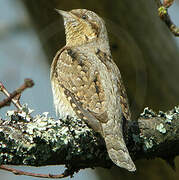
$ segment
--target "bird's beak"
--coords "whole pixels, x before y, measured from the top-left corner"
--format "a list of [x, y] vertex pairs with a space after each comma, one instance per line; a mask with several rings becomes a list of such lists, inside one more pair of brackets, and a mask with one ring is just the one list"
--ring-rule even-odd
[[56, 12], [63, 16], [63, 18], [71, 18], [72, 16], [72, 14], [70, 12], [62, 10], [55, 9]]

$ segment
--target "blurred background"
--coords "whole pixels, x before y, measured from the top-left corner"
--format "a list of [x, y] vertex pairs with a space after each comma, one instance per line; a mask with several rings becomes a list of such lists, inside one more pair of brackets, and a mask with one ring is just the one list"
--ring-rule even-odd
[[[62, 18], [53, 10], [56, 8], [66, 10], [77, 8], [84, 8], [95, 11], [105, 20], [109, 34], [110, 43], [113, 57], [120, 69], [127, 91], [130, 103], [133, 119], [136, 119], [142, 111], [144, 107], [148, 106], [156, 111], [161, 110], [165, 111], [170, 109], [179, 103], [179, 87], [178, 83], [179, 71], [179, 38], [174, 37], [165, 25], [158, 17], [156, 6], [154, 0], [149, 1], [143, 0], [134, 1], [126, 0], [125, 1], [117, 0], [110, 1], [106, 0], [86, 0], [85, 2], [81, 0], [29, 0], [0, 0], [0, 79], [9, 91], [11, 92], [23, 83], [24, 78], [32, 78], [35, 82], [35, 86], [31, 89], [26, 90], [21, 97], [21, 102], [28, 104], [30, 108], [35, 109], [35, 115], [46, 111], [51, 113], [49, 115], [55, 117], [55, 112], [53, 106], [52, 96], [49, 76], [50, 72], [50, 65], [54, 56], [58, 49], [65, 45], [65, 36]], [[137, 172], [133, 174], [119, 168], [115, 168], [108, 170], [99, 168], [96, 170], [81, 170], [73, 179], [86, 180], [90, 179], [97, 180], [127, 179], [166, 180], [177, 180], [179, 177], [179, 160], [176, 160], [177, 169], [175, 173], [163, 160], [157, 159], [153, 160], [140, 160], [136, 162], [137, 168]], [[63, 167], [59, 166], [38, 168], [26, 167], [18, 167], [19, 169], [44, 173], [62, 173]], [[173, 6], [169, 9], [169, 13], [175, 23], [179, 26], [179, 2], [176, 0]], [[17, 176], [0, 170], [0, 179], [6, 178], [10, 180], [23, 179], [39, 179], [35, 178], [22, 176]], [[0, 116], [4, 117], [7, 110], [15, 108], [12, 106], [0, 110]], [[0, 101], [5, 97], [0, 92]]]

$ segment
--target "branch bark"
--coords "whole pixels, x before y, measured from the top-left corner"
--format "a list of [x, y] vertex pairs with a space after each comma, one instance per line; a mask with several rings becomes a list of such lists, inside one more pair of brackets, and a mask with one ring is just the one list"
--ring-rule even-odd
[[34, 84], [33, 80], [27, 78], [24, 80], [24, 84], [20, 87], [14, 91], [10, 94], [4, 86], [2, 82], [0, 82], [0, 91], [2, 91], [7, 97], [7, 98], [0, 102], [0, 109], [5, 106], [10, 106], [11, 102], [13, 102], [13, 103], [20, 111], [22, 108], [19, 101], [20, 96], [23, 91], [28, 88], [31, 88]]
[[179, 36], [179, 27], [176, 26], [171, 19], [168, 13], [168, 10], [167, 9], [173, 4], [174, 0], [163, 0], [163, 3], [161, 3], [161, 0], [155, 0], [158, 8], [158, 12], [159, 16], [160, 17], [163, 22], [164, 20], [164, 22], [172, 33], [176, 36]]
[[[74, 119], [72, 118], [56, 120], [47, 116], [47, 113], [42, 114], [29, 119], [29, 111], [27, 107], [23, 107], [23, 111], [8, 111], [6, 119], [0, 118], [0, 164], [7, 165], [26, 165], [33, 166], [56, 165], [64, 165], [69, 168], [72, 168], [76, 170], [92, 167], [97, 167], [110, 168], [113, 164], [109, 158], [102, 138], [82, 121], [79, 119]], [[165, 113], [160, 110], [158, 114], [147, 108], [145, 108], [139, 119], [130, 123], [128, 129], [128, 138], [126, 138], [126, 142], [131, 155], [134, 160], [145, 158], [151, 158], [160, 157], [167, 160], [172, 159], [179, 154], [179, 107], [175, 107], [170, 111]]]

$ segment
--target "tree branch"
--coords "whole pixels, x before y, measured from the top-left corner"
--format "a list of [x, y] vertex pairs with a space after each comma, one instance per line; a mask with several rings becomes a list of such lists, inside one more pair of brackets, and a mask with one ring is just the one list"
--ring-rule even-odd
[[23, 175], [35, 177], [46, 178], [52, 178], [57, 179], [58, 177], [58, 179], [67, 177], [72, 175], [70, 171], [67, 170], [63, 173], [58, 175], [46, 174], [32, 173], [19, 170], [12, 168], [10, 168], [4, 165], [0, 165], [0, 169], [14, 173], [16, 175]]
[[34, 86], [34, 82], [30, 79], [28, 79], [28, 78], [24, 80], [24, 84], [20, 86], [20, 87], [10, 94], [7, 90], [2, 83], [1, 81], [0, 84], [0, 91], [2, 91], [7, 97], [7, 98], [0, 102], [0, 109], [5, 106], [9, 106], [12, 101], [16, 107], [20, 110], [23, 108], [21, 106], [19, 100], [21, 94], [25, 89], [30, 88], [33, 86]]
[[[113, 164], [109, 158], [103, 141], [99, 134], [95, 132], [79, 119], [68, 118], [66, 119], [56, 120], [47, 116], [47, 113], [42, 114], [29, 119], [29, 110], [25, 105], [22, 111], [9, 111], [5, 120], [0, 119], [0, 164], [7, 165], [28, 165], [33, 166], [56, 165], [64, 165], [69, 169], [73, 169], [73, 172], [78, 171], [80, 169], [97, 167], [110, 168]], [[151, 158], [160, 157], [169, 161], [179, 154], [179, 107], [176, 107], [172, 110], [165, 113], [161, 111], [157, 114], [151, 110], [145, 108], [138, 121], [134, 121], [129, 124], [128, 135], [126, 142], [131, 155], [134, 160], [144, 158]]]
[[[103, 138], [86, 125], [82, 120], [69, 117], [65, 119], [56, 120], [48, 116], [48, 112], [33, 117], [30, 115], [32, 111], [25, 105], [19, 108], [15, 111], [8, 111], [5, 119], [0, 118], [0, 169], [6, 170], [18, 175], [24, 175], [45, 178], [62, 178], [73, 175], [73, 174], [81, 169], [97, 167], [109, 168], [114, 165], [108, 156]], [[151, 158], [160, 157], [164, 159], [174, 168], [174, 159], [179, 153], [179, 122], [179, 107], [176, 107], [172, 110], [165, 113], [161, 111], [158, 114], [147, 108], [145, 108], [139, 119], [136, 121], [132, 121], [128, 124], [127, 131], [126, 143], [129, 150], [130, 154], [134, 160], [144, 158]], [[56, 165], [65, 165], [67, 168], [64, 173], [57, 175], [31, 173], [22, 171], [7, 167], [6, 165], [28, 165], [33, 166]], [[9, 102], [11, 101], [16, 104], [13, 98], [20, 94], [25, 89], [33, 86], [33, 81], [28, 79], [23, 85], [11, 94], [6, 89], [1, 82], [1, 91], [9, 97], [2, 101], [3, 107]]]
[[167, 26], [170, 30], [175, 36], [179, 36], [179, 27], [176, 26], [171, 19], [168, 13], [168, 8], [173, 4], [174, 0], [163, 0], [163, 3], [161, 3], [161, 0], [155, 0], [158, 8], [158, 13], [162, 21], [164, 21]]

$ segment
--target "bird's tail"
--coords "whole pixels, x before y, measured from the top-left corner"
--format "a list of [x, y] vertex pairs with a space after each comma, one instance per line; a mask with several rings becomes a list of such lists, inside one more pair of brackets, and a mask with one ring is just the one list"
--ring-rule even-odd
[[122, 130], [122, 125], [118, 123], [113, 120], [109, 120], [108, 122], [102, 124], [103, 135], [104, 137], [108, 153], [111, 160], [119, 167], [127, 169], [129, 171], [135, 171], [136, 169], [135, 165], [132, 160], [129, 154], [128, 150], [124, 141]]

